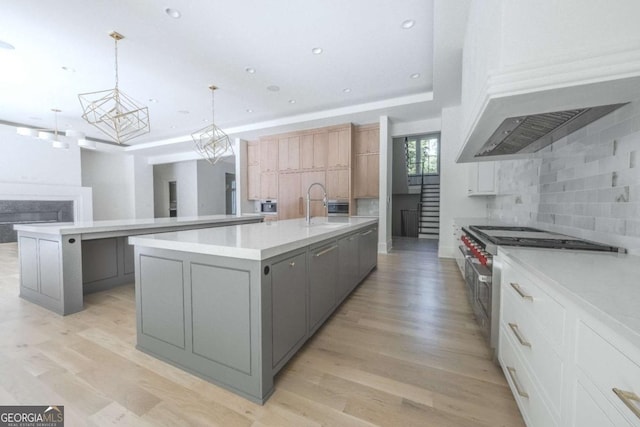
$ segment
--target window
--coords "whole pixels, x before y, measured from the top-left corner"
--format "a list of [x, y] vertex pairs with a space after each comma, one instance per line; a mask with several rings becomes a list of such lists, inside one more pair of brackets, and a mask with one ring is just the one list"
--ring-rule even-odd
[[423, 174], [428, 175], [435, 175], [439, 174], [439, 134], [431, 134], [429, 135], [420, 135], [405, 138], [405, 147], [407, 166], [407, 172], [409, 176], [418, 176]]

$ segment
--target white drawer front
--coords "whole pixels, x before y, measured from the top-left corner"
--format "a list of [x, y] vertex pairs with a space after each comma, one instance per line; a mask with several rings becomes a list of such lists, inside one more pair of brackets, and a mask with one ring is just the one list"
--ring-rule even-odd
[[593, 384], [583, 373], [579, 372], [576, 378], [575, 389], [575, 402], [574, 406], [575, 410], [571, 424], [572, 427], [607, 427], [611, 426], [620, 427], [632, 427], [633, 425], [626, 420], [602, 395]]
[[563, 344], [565, 329], [565, 308], [558, 302], [550, 296], [535, 283], [535, 279], [523, 271], [514, 269], [510, 264], [505, 263], [502, 273], [502, 292], [505, 296], [509, 295], [514, 296], [519, 303], [518, 311], [526, 311], [539, 323], [541, 328], [554, 346], [561, 348]]
[[503, 325], [500, 329], [500, 337], [499, 358], [505, 375], [527, 425], [530, 427], [547, 427], [558, 426], [557, 420], [549, 409], [545, 404], [538, 389], [532, 380], [528, 371], [523, 362], [519, 357], [516, 351], [508, 337], [508, 332]]
[[[640, 398], [640, 370], [639, 361], [630, 359], [584, 323], [580, 321], [578, 325], [578, 331], [576, 355], [576, 364], [593, 383], [597, 389], [606, 399], [612, 405], [633, 425], [640, 426], [640, 417], [629, 407], [624, 403], [625, 397], [620, 397], [613, 392], [614, 388]], [[629, 406], [633, 407], [640, 415], [640, 401], [627, 396], [626, 400]]]
[[503, 299], [501, 320], [502, 324], [513, 345], [536, 378], [543, 392], [546, 396], [547, 402], [557, 415], [561, 415], [563, 380], [563, 361], [547, 338], [527, 311], [519, 310], [519, 303], [513, 295], [506, 294]]

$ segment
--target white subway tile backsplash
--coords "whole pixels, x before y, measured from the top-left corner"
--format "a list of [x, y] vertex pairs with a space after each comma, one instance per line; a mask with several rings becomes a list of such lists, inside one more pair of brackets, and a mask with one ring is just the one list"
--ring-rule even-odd
[[640, 252], [640, 167], [637, 153], [640, 149], [640, 101], [630, 104], [545, 148], [529, 159], [502, 161], [498, 162], [498, 173], [497, 196], [489, 200], [489, 217], [495, 219], [540, 227], [559, 232], [628, 248], [635, 252]]

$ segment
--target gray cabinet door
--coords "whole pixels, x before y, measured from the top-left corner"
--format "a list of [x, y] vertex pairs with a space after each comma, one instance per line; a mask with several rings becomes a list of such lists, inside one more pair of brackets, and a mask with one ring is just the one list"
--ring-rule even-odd
[[272, 367], [276, 366], [293, 348], [305, 338], [307, 330], [306, 285], [306, 252], [303, 252], [272, 265]]
[[377, 263], [377, 227], [372, 227], [360, 233], [359, 238], [359, 248], [358, 252], [359, 256], [359, 276], [361, 280]]
[[341, 301], [359, 282], [359, 261], [358, 250], [359, 232], [346, 237], [341, 238], [338, 242], [338, 270], [337, 293], [336, 298], [337, 302]]
[[334, 307], [336, 302], [336, 290], [338, 278], [338, 245], [336, 241], [330, 244], [310, 250], [309, 255], [309, 290], [310, 332], [313, 332], [328, 315]]

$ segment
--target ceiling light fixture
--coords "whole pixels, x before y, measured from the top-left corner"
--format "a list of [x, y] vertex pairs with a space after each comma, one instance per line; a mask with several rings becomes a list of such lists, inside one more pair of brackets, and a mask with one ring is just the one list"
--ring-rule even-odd
[[250, 74], [253, 74], [257, 71], [253, 68], [251, 67], [247, 67], [246, 66], [245, 71]]
[[410, 19], [402, 22], [402, 28], [404, 29], [408, 29], [412, 28], [415, 24], [415, 21]]
[[254, 111], [251, 109], [246, 109], [247, 114], [248, 113], [252, 113]]
[[115, 31], [108, 35], [115, 40], [115, 88], [107, 90], [85, 93], [78, 95], [83, 111], [82, 118], [118, 143], [120, 144], [134, 138], [150, 132], [150, 126], [148, 108], [140, 105], [134, 100], [119, 89], [118, 84], [118, 41], [125, 37]]
[[69, 149], [69, 143], [66, 139], [74, 139], [80, 147], [89, 148], [95, 148], [95, 142], [86, 140], [84, 133], [73, 130], [66, 130], [64, 136], [58, 131], [58, 114], [62, 111], [58, 109], [51, 109], [54, 114], [54, 129], [48, 129], [25, 127], [17, 127], [16, 131], [18, 135], [36, 137], [43, 140], [51, 141], [53, 148], [62, 149]]
[[295, 104], [296, 102], [296, 100], [292, 99], [291, 98], [288, 102], [290, 103], [288, 104]]
[[352, 90], [349, 88], [344, 88], [343, 91], [345, 93], [351, 93]]
[[228, 135], [215, 125], [214, 110], [214, 93], [217, 88], [214, 84], [208, 87], [211, 91], [212, 123], [207, 127], [197, 131], [191, 135], [196, 147], [196, 151], [206, 160], [212, 165], [217, 163], [225, 154], [229, 154], [233, 155], [233, 149]]
[[66, 66], [62, 66], [61, 69], [64, 71], [71, 73], [75, 73], [75, 68]]
[[416, 79], [420, 78], [420, 74], [418, 73], [413, 73], [415, 74], [411, 74], [410, 77], [412, 79]]
[[158, 100], [154, 98], [149, 98], [148, 101], [152, 103], [158, 103]]
[[179, 19], [181, 17], [181, 13], [179, 10], [171, 8], [166, 8], [165, 11], [166, 14], [170, 17], [175, 19]]
[[11, 44], [2, 40], [0, 40], [0, 49], [11, 50], [15, 50], [15, 47]]
[[316, 47], [312, 49], [312, 53], [315, 55], [319, 55], [323, 53], [323, 49], [319, 47]]
[[274, 92], [276, 92], [280, 91], [280, 87], [276, 85], [272, 85], [267, 87], [267, 90]]

